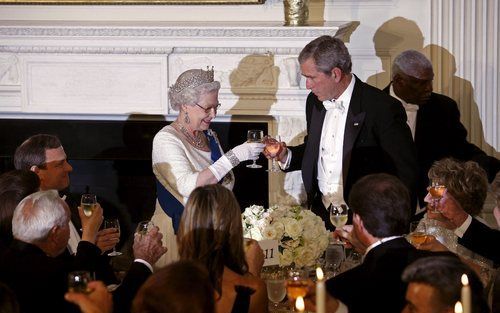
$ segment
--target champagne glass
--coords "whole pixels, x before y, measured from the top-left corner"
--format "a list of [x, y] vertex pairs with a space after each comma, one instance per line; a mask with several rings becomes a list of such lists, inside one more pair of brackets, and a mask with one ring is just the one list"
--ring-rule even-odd
[[83, 212], [85, 216], [90, 217], [93, 213], [94, 210], [97, 203], [96, 195], [86, 193], [88, 194], [83, 194], [81, 198], [81, 205]]
[[92, 279], [90, 272], [86, 271], [73, 271], [68, 274], [68, 287], [69, 291], [88, 294], [93, 290], [89, 289], [87, 285]]
[[[254, 142], [261, 143], [263, 140], [263, 131], [261, 130], [248, 130], [247, 135], [247, 142], [252, 143], [250, 142]], [[246, 166], [249, 168], [262, 168], [262, 166], [257, 164], [256, 165], [256, 160], [253, 160], [253, 163]]]
[[287, 292], [284, 275], [281, 271], [270, 273], [267, 276], [265, 281], [266, 283], [268, 299], [273, 303], [273, 311], [276, 311], [280, 302], [285, 298]]
[[346, 204], [341, 204], [331, 203], [329, 207], [329, 214], [331, 223], [336, 227], [336, 229], [342, 228], [347, 222], [348, 218], [348, 208]]
[[294, 304], [298, 296], [305, 297], [307, 294], [308, 289], [307, 272], [299, 269], [293, 269], [289, 271], [288, 270], [288, 274], [286, 282], [286, 287], [287, 295], [289, 299]]
[[[105, 219], [104, 222], [104, 227], [105, 229], [110, 228], [115, 228], [119, 235], [120, 233], [120, 227], [119, 220], [116, 218], [112, 218], [108, 219]], [[108, 252], [108, 256], [117, 256], [122, 255], [122, 253], [118, 251], [116, 251], [116, 247], [113, 247], [113, 251], [109, 253]]]
[[279, 137], [278, 136], [279, 140], [270, 137], [266, 137], [265, 142], [266, 145], [265, 150], [271, 157], [272, 159], [272, 165], [268, 172], [280, 172], [280, 170], [277, 164], [276, 159], [277, 156], [281, 149], [281, 138]]
[[435, 180], [431, 180], [431, 185], [428, 189], [430, 196], [431, 194], [432, 200], [432, 206], [431, 204], [432, 213], [441, 213], [438, 208], [439, 204], [439, 202], [442, 198], [446, 189], [446, 186], [442, 184]]
[[135, 232], [136, 234], [145, 235], [155, 226], [153, 222], [151, 221], [143, 221], [139, 222]]
[[428, 236], [427, 227], [425, 221], [414, 221], [410, 223], [410, 232], [408, 238], [409, 241], [412, 245], [417, 246], [426, 242]]

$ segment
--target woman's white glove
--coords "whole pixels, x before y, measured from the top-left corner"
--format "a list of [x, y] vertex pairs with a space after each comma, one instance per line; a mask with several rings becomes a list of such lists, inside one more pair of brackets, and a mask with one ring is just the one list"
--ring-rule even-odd
[[259, 155], [265, 147], [265, 143], [255, 143], [257, 142], [248, 143], [246, 142], [235, 147], [224, 155], [211, 165], [210, 164], [209, 169], [217, 179], [219, 181], [234, 167], [238, 165], [242, 161], [258, 159]]

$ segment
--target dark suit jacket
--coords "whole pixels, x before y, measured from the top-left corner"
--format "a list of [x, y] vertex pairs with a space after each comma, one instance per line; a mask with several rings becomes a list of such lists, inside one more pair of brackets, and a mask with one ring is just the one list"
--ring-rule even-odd
[[441, 254], [454, 255], [451, 253], [439, 253], [417, 250], [403, 238], [397, 238], [381, 244], [369, 251], [362, 264], [335, 277], [330, 279], [326, 283], [327, 291], [333, 296], [340, 300], [347, 305], [350, 313], [383, 312], [388, 313], [395, 312], [400, 313], [405, 304], [405, 299], [406, 285], [402, 282], [401, 277], [402, 273], [407, 265], [419, 258], [431, 255]]
[[462, 245], [470, 250], [487, 258], [492, 260], [496, 265], [500, 264], [500, 231], [495, 229], [489, 228], [488, 226], [473, 218], [471, 224], [465, 233], [463, 237], [458, 239], [458, 243]]
[[[415, 143], [417, 151], [418, 167], [418, 181], [417, 185], [419, 204], [423, 205], [429, 182], [427, 174], [430, 168], [435, 161], [448, 157], [452, 157], [463, 161], [468, 160], [477, 161], [487, 172], [491, 182], [500, 168], [500, 161], [495, 158], [487, 156], [482, 150], [467, 141], [467, 131], [460, 121], [460, 113], [456, 102], [452, 99], [446, 96], [432, 92], [430, 99], [424, 104], [419, 106], [416, 122], [415, 137]], [[389, 86], [383, 90], [389, 94]]]
[[[414, 189], [416, 181], [417, 170], [416, 153], [410, 130], [406, 123], [406, 115], [400, 102], [382, 92], [378, 89], [364, 83], [353, 75], [353, 79], [356, 80], [347, 115], [344, 138], [343, 153], [343, 170], [344, 198], [347, 202], [352, 185], [360, 178], [368, 174], [383, 172], [399, 177], [411, 193]], [[306, 107], [307, 135], [302, 145], [291, 147], [292, 157], [288, 171], [301, 169], [304, 184], [310, 205], [320, 195], [317, 177], [317, 166], [322, 129], [326, 111], [322, 103], [314, 94], [310, 93], [307, 99]], [[332, 227], [326, 210], [313, 206], [312, 210], [323, 218], [327, 226]]]

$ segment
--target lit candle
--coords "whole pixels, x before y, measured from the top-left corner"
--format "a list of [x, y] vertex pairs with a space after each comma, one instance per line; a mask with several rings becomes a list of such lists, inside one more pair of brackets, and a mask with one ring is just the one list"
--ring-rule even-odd
[[461, 293], [461, 302], [463, 310], [463, 313], [471, 313], [471, 292], [467, 275], [463, 274], [461, 277], [462, 286]]
[[316, 312], [319, 313], [325, 313], [326, 311], [325, 307], [326, 303], [325, 298], [325, 286], [324, 277], [322, 269], [319, 266], [316, 270], [317, 281], [316, 284]]
[[454, 308], [454, 313], [463, 313], [462, 305], [460, 301], [457, 301]]
[[304, 312], [305, 308], [304, 300], [302, 296], [298, 296], [295, 303], [295, 306], [297, 310], [297, 312]]

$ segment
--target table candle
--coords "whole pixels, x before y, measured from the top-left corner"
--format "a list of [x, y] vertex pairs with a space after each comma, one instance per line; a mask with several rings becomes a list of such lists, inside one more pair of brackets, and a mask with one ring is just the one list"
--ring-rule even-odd
[[295, 306], [297, 310], [297, 312], [304, 312], [305, 308], [305, 304], [302, 296], [298, 296], [295, 303]]
[[471, 292], [467, 275], [463, 274], [461, 277], [462, 286], [461, 293], [461, 302], [463, 310], [463, 313], [471, 313]]
[[457, 301], [454, 308], [454, 313], [463, 313], [462, 305], [460, 301]]
[[316, 312], [319, 313], [325, 313], [326, 311], [325, 307], [326, 305], [325, 296], [326, 298], [325, 290], [325, 286], [324, 277], [322, 269], [319, 266], [316, 270], [317, 281], [316, 284]]

